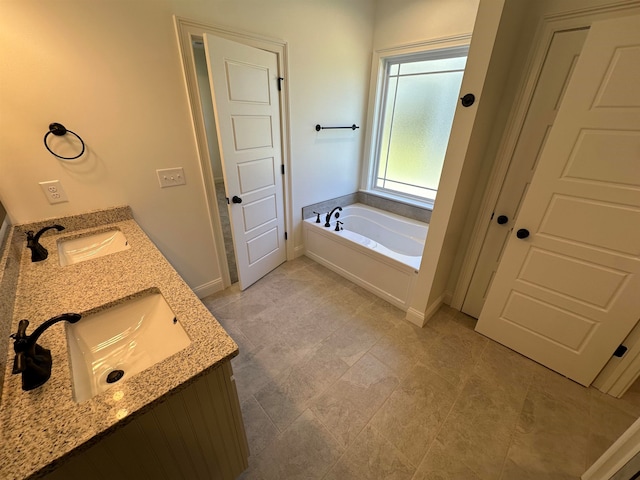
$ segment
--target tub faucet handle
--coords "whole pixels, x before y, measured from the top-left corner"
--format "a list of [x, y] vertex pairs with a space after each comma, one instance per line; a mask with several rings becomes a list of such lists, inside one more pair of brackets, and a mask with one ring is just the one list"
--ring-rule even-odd
[[316, 214], [317, 216], [315, 223], [321, 223], [320, 216], [321, 214], [317, 212], [313, 211], [313, 214]]
[[343, 224], [344, 223], [338, 220], [337, 219], [336, 224], [335, 231], [338, 232], [341, 230], [343, 230], [343, 228], [339, 226]]

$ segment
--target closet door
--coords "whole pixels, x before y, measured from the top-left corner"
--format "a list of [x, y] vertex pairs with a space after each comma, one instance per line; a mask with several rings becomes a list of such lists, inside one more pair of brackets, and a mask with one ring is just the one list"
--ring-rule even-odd
[[481, 333], [584, 385], [590, 384], [640, 317], [640, 68], [640, 17], [636, 16], [593, 23], [546, 143], [518, 218], [514, 226], [476, 329]]
[[546, 58], [510, 161], [509, 168], [494, 209], [494, 215], [486, 233], [470, 284], [462, 306], [463, 312], [478, 319], [484, 304], [514, 224], [536, 168], [538, 159], [554, 121], [564, 93], [589, 30], [573, 30], [556, 33], [547, 52]]

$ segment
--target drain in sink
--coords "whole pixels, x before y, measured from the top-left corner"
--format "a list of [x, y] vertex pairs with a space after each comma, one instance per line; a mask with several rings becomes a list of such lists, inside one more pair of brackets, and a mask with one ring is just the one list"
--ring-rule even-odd
[[124, 375], [125, 372], [122, 370], [113, 370], [107, 375], [106, 380], [107, 383], [114, 383], [121, 379]]

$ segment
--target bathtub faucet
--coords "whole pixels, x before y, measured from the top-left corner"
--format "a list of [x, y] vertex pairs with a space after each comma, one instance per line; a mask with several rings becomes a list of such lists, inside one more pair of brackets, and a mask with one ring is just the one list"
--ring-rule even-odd
[[331, 212], [327, 214], [325, 221], [325, 227], [330, 227], [330, 221], [335, 211], [335, 217], [336, 219], [339, 218], [339, 213], [337, 213], [336, 210], [342, 211], [342, 207], [338, 206], [339, 207], [335, 207]]

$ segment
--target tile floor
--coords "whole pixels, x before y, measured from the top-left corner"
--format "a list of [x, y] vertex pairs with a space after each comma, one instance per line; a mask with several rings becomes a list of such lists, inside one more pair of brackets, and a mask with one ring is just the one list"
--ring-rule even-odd
[[232, 361], [251, 453], [250, 466], [241, 479], [333, 479], [544, 480], [577, 479], [640, 414], [640, 389], [633, 388], [623, 399], [614, 399], [592, 388], [587, 389], [473, 332], [474, 319], [444, 306], [424, 329], [417, 328], [403, 318], [406, 314], [303, 256], [280, 267], [242, 293], [236, 286], [202, 300], [240, 346], [240, 354]]

